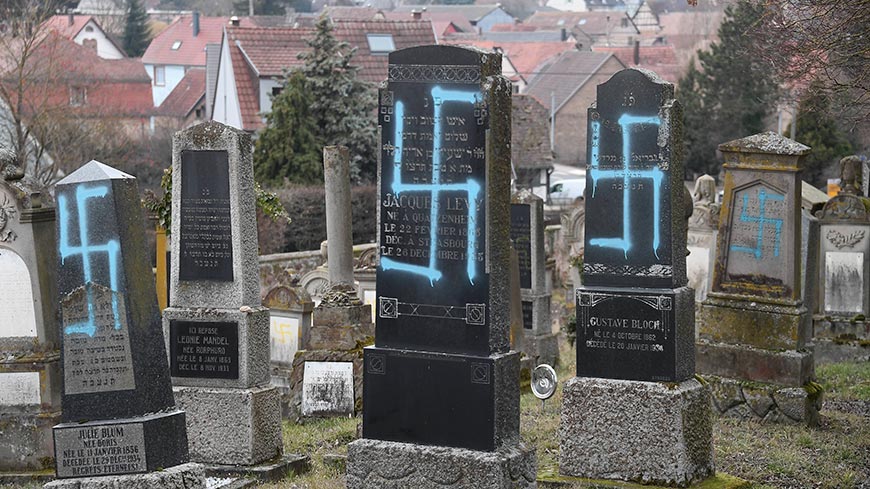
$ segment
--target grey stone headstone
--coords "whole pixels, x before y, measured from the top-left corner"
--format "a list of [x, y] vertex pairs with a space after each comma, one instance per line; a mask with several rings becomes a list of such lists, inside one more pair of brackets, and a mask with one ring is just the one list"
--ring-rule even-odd
[[354, 389], [353, 362], [305, 362], [304, 369], [302, 399], [302, 416], [317, 416], [354, 415]]
[[870, 214], [866, 210], [868, 199], [852, 194], [842, 193], [829, 201], [820, 213], [820, 234], [819, 285], [821, 289], [819, 312], [843, 320], [870, 313], [870, 242]]

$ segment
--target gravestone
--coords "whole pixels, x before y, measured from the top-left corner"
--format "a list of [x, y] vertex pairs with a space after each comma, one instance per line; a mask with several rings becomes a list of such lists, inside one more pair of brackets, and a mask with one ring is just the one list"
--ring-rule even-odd
[[152, 481], [167, 487], [178, 487], [189, 481], [193, 487], [204, 487], [202, 468], [189, 464], [184, 412], [175, 407], [161, 329], [154, 280], [147, 257], [143, 232], [143, 214], [135, 178], [96, 161], [92, 161], [59, 182], [56, 188], [57, 206], [58, 293], [60, 297], [63, 376], [62, 423], [54, 427], [57, 480], [45, 487], [76, 488], [89, 483], [88, 478], [98, 477], [112, 487], [141, 487]]
[[716, 240], [720, 206], [715, 200], [716, 196], [716, 184], [714, 178], [708, 175], [703, 175], [697, 179], [692, 193], [693, 201], [693, 212], [688, 223], [687, 246], [689, 253], [686, 260], [688, 285], [695, 291], [695, 301], [700, 302], [704, 300], [710, 285], [716, 246]]
[[682, 179], [682, 112], [671, 85], [647, 70], [625, 69], [597, 87], [596, 104], [587, 110], [588, 157], [583, 285], [576, 289], [577, 331], [577, 375], [564, 387], [560, 431], [560, 474], [595, 479], [617, 479], [671, 485], [685, 485], [713, 474], [712, 421], [709, 390], [694, 378], [694, 293], [686, 284], [687, 194]]
[[[186, 411], [191, 460], [206, 464], [209, 474], [223, 474], [241, 471], [260, 475], [271, 474], [272, 460], [282, 456], [281, 419], [278, 389], [270, 385], [270, 333], [269, 310], [261, 305], [258, 274], [257, 239], [251, 139], [247, 134], [216, 122], [207, 122], [176, 133], [173, 137], [170, 306], [164, 310], [163, 325], [176, 401]], [[266, 467], [257, 465], [270, 460]]]
[[348, 446], [347, 485], [352, 488], [431, 486], [436, 479], [440, 487], [473, 488], [535, 487], [535, 453], [525, 448], [519, 438], [519, 354], [509, 349], [510, 174], [510, 83], [500, 75], [501, 54], [449, 46], [425, 46], [395, 51], [389, 55], [389, 79], [380, 91], [379, 120], [381, 137], [380, 158], [379, 265], [377, 275], [378, 310], [375, 346], [365, 348], [363, 437]]
[[821, 355], [829, 361], [857, 360], [866, 358], [870, 353], [866, 344], [870, 336], [867, 319], [870, 314], [870, 215], [867, 211], [870, 206], [870, 201], [861, 195], [858, 179], [861, 175], [863, 163], [859, 158], [852, 156], [841, 159], [841, 192], [828, 201], [820, 212], [820, 253], [817, 297], [819, 304], [818, 313], [814, 318], [814, 329], [817, 357]]
[[543, 201], [527, 189], [512, 195], [511, 212], [511, 237], [518, 255], [521, 298], [522, 320], [525, 337], [523, 350], [532, 360], [532, 368], [542, 363], [553, 365], [558, 361], [558, 337], [553, 331], [550, 317], [551, 295], [547, 289], [545, 263]]
[[[721, 144], [718, 149], [724, 154], [725, 185], [712, 289], [699, 311], [698, 371], [711, 378], [717, 408], [722, 413], [776, 421], [817, 423], [821, 394], [814, 380], [813, 355], [808, 345], [812, 338], [810, 317], [803, 298], [801, 272], [801, 165], [810, 148], [776, 134], [768, 132]], [[764, 402], [753, 402], [760, 397]], [[753, 382], [751, 386], [740, 382]]]
[[293, 363], [297, 352], [305, 347], [311, 326], [314, 304], [310, 297], [303, 288], [280, 285], [270, 290], [263, 300], [263, 305], [269, 308], [270, 316], [271, 383], [278, 388], [281, 394], [282, 416], [289, 416], [288, 405], [292, 396]]
[[[46, 201], [30, 180], [15, 172], [15, 176], [0, 179], [0, 413], [0, 472], [30, 472], [53, 468], [54, 462], [52, 426], [60, 422], [61, 394], [60, 341], [56, 316], [55, 259], [54, 204]], [[0, 160], [6, 159], [6, 150], [0, 146]]]

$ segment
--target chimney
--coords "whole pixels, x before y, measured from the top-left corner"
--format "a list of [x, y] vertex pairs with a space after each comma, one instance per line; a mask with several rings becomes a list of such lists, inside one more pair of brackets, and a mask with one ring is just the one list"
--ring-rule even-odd
[[422, 12], [415, 9], [411, 11], [412, 15], [412, 19], [415, 20], [421, 20], [422, 18]]
[[566, 28], [562, 28], [561, 31], [561, 41], [565, 41], [568, 39], [567, 30]]
[[68, 23], [71, 27], [74, 24], [75, 20], [75, 16], [73, 13], [69, 13], [68, 16]]
[[635, 41], [634, 46], [634, 58], [633, 60], [635, 65], [639, 65], [640, 63], [640, 52], [639, 54], [640, 41]]
[[239, 18], [236, 16], [232, 16], [230, 19], [229, 24], [232, 26], [239, 26], [240, 24]]
[[200, 14], [198, 11], [194, 11], [193, 14], [193, 37], [197, 37], [200, 32]]

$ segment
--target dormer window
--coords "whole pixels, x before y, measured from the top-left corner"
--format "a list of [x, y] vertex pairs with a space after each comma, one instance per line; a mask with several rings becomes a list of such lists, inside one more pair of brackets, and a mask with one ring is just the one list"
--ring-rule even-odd
[[367, 39], [370, 51], [372, 55], [383, 54], [387, 54], [396, 50], [392, 34], [367, 34]]
[[182, 41], [178, 40], [172, 44], [171, 49], [176, 51], [179, 50], [182, 44]]

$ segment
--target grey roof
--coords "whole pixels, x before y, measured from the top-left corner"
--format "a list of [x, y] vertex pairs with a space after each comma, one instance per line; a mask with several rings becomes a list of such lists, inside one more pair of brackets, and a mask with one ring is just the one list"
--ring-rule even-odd
[[556, 112], [597, 72], [612, 55], [611, 53], [572, 50], [561, 53], [539, 71], [541, 72], [533, 78], [524, 92], [537, 98], [549, 111], [551, 103], [551, 92], [555, 97], [555, 108]]
[[528, 32], [516, 31], [488, 31], [480, 34], [479, 38], [483, 40], [502, 42], [559, 42], [564, 41], [562, 31], [532, 31]]
[[469, 4], [465, 5], [403, 5], [396, 7], [395, 12], [410, 12], [416, 10], [418, 11], [425, 8], [427, 12], [431, 12], [435, 13], [442, 12], [452, 12], [461, 13], [471, 21], [475, 22], [481, 19], [496, 9], [500, 9], [507, 12], [500, 4]]
[[808, 154], [812, 148], [780, 135], [773, 131], [769, 131], [720, 144], [717, 148], [721, 151], [773, 154], [798, 156]]
[[91, 161], [61, 180], [57, 185], [62, 185], [86, 182], [107, 180], [120, 179], [129, 179], [136, 178], [132, 176], [95, 160]]

